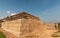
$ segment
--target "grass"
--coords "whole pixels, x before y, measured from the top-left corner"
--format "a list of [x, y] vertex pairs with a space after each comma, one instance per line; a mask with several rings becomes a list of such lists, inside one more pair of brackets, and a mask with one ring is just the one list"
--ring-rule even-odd
[[52, 37], [56, 38], [60, 37], [60, 31], [55, 32], [52, 36]]
[[53, 35], [51, 36], [55, 38], [60, 37], [60, 22], [58, 25], [58, 31], [53, 34]]
[[60, 32], [60, 25], [58, 25], [58, 29]]
[[0, 32], [0, 38], [6, 38], [6, 36], [2, 33], [4, 32]]

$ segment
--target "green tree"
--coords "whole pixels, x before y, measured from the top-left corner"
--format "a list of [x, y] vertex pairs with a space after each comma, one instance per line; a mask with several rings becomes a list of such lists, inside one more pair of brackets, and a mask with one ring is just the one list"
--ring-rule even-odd
[[60, 23], [58, 23], [58, 29], [60, 32]]

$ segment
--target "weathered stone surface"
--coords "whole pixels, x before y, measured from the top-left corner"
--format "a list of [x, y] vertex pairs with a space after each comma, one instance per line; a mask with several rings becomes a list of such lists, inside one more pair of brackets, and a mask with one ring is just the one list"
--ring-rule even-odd
[[19, 20], [7, 21], [3, 22], [2, 24], [2, 28], [7, 31], [12, 33], [17, 36], [19, 36], [20, 32], [20, 31], [21, 19], [17, 19]]
[[24, 12], [23, 13], [15, 15], [2, 19], [4, 22], [2, 24], [2, 28], [6, 31], [7, 31], [15, 35], [19, 38], [53, 38], [51, 36], [56, 30], [54, 26], [54, 24], [45, 24], [42, 22], [40, 21], [42, 20], [38, 20], [40, 19], [36, 17], [31, 15]]

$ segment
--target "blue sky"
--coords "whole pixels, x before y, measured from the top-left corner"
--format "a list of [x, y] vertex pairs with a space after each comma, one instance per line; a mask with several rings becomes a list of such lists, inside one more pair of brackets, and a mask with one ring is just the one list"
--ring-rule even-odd
[[1, 18], [12, 15], [17, 13], [22, 12], [24, 11], [29, 13], [38, 17], [44, 22], [60, 22], [60, 0], [0, 0], [0, 18]]

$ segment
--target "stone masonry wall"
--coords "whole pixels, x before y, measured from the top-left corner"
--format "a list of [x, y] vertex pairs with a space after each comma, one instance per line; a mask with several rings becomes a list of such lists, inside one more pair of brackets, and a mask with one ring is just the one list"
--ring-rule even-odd
[[[44, 24], [42, 27], [42, 22], [38, 21], [40, 20], [34, 19], [22, 19], [21, 23], [23, 24], [20, 26], [20, 35], [21, 37], [20, 38], [36, 38], [34, 37], [39, 38], [37, 37], [41, 38], [40, 37], [39, 35], [33, 35], [33, 33], [37, 32], [39, 28], [39, 31], [41, 31], [45, 28], [43, 28]], [[40, 34], [40, 33], [39, 32], [39, 34]], [[31, 37], [31, 36], [32, 36], [33, 37]]]
[[20, 33], [20, 31], [21, 19], [17, 19], [17, 20], [10, 21], [6, 21], [2, 23], [2, 28], [7, 31], [14, 34], [15, 35], [19, 37]]
[[[19, 38], [48, 38], [46, 37], [51, 38], [53, 38], [51, 36], [56, 30], [54, 26], [54, 24], [45, 24], [40, 21], [36, 19], [22, 19], [21, 21], [22, 25], [20, 27], [20, 35], [21, 37]], [[51, 25], [51, 26], [50, 27], [50, 25]]]

